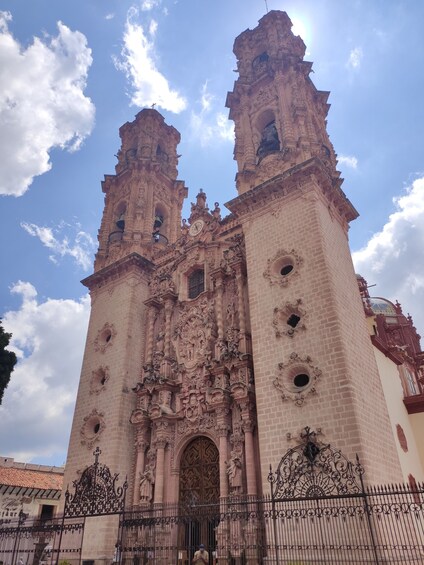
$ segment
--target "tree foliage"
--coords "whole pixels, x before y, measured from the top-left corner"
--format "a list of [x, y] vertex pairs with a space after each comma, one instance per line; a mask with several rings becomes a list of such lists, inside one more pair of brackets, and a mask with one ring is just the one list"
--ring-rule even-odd
[[10, 380], [11, 374], [17, 361], [15, 353], [10, 351], [6, 349], [12, 336], [12, 334], [5, 332], [1, 323], [1, 318], [0, 320], [0, 405], [2, 402], [4, 391], [7, 387]]

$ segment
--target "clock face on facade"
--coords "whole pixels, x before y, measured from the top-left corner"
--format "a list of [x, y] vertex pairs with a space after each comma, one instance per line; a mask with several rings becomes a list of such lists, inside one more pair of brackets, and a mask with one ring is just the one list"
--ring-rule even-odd
[[204, 221], [200, 219], [198, 219], [191, 225], [189, 229], [189, 233], [191, 236], [195, 236], [199, 234], [202, 230], [204, 226]]

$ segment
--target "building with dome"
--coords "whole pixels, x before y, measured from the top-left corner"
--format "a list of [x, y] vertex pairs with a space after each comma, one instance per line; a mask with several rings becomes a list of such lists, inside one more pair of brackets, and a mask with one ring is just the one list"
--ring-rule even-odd
[[[267, 12], [254, 30], [246, 30], [234, 40], [238, 77], [225, 102], [235, 126], [236, 187], [225, 205], [229, 213], [224, 215], [218, 203], [210, 205], [202, 189], [195, 197], [188, 220], [183, 222], [180, 211], [189, 191], [177, 174], [179, 133], [154, 109], [144, 109], [120, 128], [121, 146], [115, 173], [106, 175], [102, 184], [105, 201], [93, 274], [83, 281], [92, 298], [91, 314], [63, 484], [76, 484], [93, 462], [93, 450], [114, 476], [127, 477], [126, 508], [143, 515], [173, 507], [184, 510], [245, 500], [257, 500], [269, 494], [269, 469], [280, 469], [287, 453], [309, 458], [310, 465], [327, 449], [351, 470], [359, 460], [369, 485], [423, 481], [423, 354], [411, 318], [403, 315], [400, 305], [369, 296], [366, 281], [355, 275], [348, 243], [348, 225], [359, 215], [342, 190], [336, 155], [326, 129], [329, 93], [317, 90], [310, 78], [312, 64], [304, 60], [305, 44], [292, 34], [290, 18], [282, 11]], [[242, 548], [268, 544], [261, 524], [250, 522], [204, 522], [197, 529], [183, 521], [135, 533], [133, 545], [168, 548], [167, 560], [175, 548], [182, 563], [180, 548], [205, 543], [216, 556], [239, 562], [264, 562], [256, 556], [247, 557]], [[119, 524], [113, 515], [87, 518], [82, 549], [83, 560], [110, 560], [115, 555]], [[304, 496], [326, 496], [337, 490], [338, 472], [321, 472], [319, 484], [314, 474], [297, 473], [294, 488], [302, 486]], [[145, 559], [153, 559], [153, 548]]]
[[366, 281], [361, 276], [357, 275], [358, 284], [363, 301], [365, 313], [374, 353], [381, 381], [394, 435], [397, 439], [397, 446], [404, 479], [413, 485], [422, 480], [422, 472], [424, 461], [424, 443], [423, 439], [424, 419], [423, 368], [424, 354], [421, 349], [419, 336], [410, 315], [405, 316], [399, 303], [394, 304], [385, 298], [377, 297], [370, 297]]

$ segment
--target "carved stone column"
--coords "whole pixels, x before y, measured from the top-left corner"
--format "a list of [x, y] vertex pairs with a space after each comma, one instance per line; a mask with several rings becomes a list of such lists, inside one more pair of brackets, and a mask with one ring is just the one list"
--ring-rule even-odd
[[172, 292], [168, 292], [164, 295], [165, 311], [165, 325], [164, 348], [164, 362], [162, 368], [164, 375], [168, 377], [170, 376], [170, 369], [171, 339], [171, 329], [172, 313], [174, 304], [176, 299], [176, 295]]
[[256, 154], [255, 147], [253, 141], [253, 133], [251, 125], [249, 118], [250, 102], [249, 98], [246, 94], [242, 94], [240, 108], [240, 114], [242, 117], [243, 124], [242, 131], [244, 132], [243, 139], [243, 145], [245, 160], [245, 169], [249, 170], [253, 170], [256, 165]]
[[218, 340], [222, 340], [224, 336], [223, 319], [222, 303], [223, 287], [223, 274], [222, 270], [217, 270], [212, 275], [214, 279], [215, 283], [216, 292], [215, 296], [216, 300], [216, 314], [217, 324]]
[[171, 336], [171, 319], [172, 315], [173, 301], [172, 297], [167, 296], [165, 302], [165, 340], [164, 349], [165, 357], [169, 358], [170, 354]]
[[154, 324], [157, 312], [158, 303], [153, 299], [148, 300], [144, 303], [148, 306], [148, 314], [146, 342], [146, 364], [151, 365], [153, 361], [153, 342]]
[[[292, 115], [285, 96], [278, 96], [279, 110], [279, 117], [281, 122], [282, 130], [284, 137], [283, 139], [280, 139], [280, 143], [291, 148], [295, 147], [295, 140], [293, 130], [293, 123], [291, 119], [291, 115]], [[276, 89], [278, 92], [282, 92], [281, 88], [285, 88], [285, 81], [287, 81], [287, 76], [284, 76], [282, 72], [278, 71], [277, 72], [275, 77]], [[291, 75], [292, 79], [293, 81], [293, 75]]]
[[237, 289], [238, 303], [239, 325], [240, 334], [241, 338], [239, 344], [239, 348], [240, 352], [245, 353], [250, 353], [250, 345], [248, 342], [246, 335], [246, 321], [245, 312], [244, 289], [244, 277], [243, 266], [240, 261], [236, 266], [236, 273]]
[[223, 407], [217, 410], [217, 430], [219, 437], [219, 466], [220, 488], [220, 495], [221, 499], [228, 496], [229, 492], [228, 485], [227, 464], [228, 452], [228, 434], [229, 430], [228, 417], [229, 410]]
[[140, 476], [144, 469], [145, 463], [145, 451], [148, 444], [145, 437], [147, 431], [143, 428], [137, 432], [137, 438], [135, 443], [136, 449], [136, 462], [134, 483], [133, 504], [135, 506], [139, 505], [140, 501], [140, 487], [139, 489]]
[[255, 458], [253, 437], [254, 423], [250, 418], [243, 421], [242, 428], [244, 432], [245, 448], [246, 479], [247, 483], [247, 494], [253, 496], [257, 495], [257, 486], [256, 475]]
[[156, 440], [157, 453], [156, 456], [156, 466], [155, 483], [154, 500], [154, 504], [160, 504], [163, 502], [164, 494], [164, 478], [165, 470], [164, 466], [165, 458], [165, 449], [167, 442], [166, 438], [162, 437]]

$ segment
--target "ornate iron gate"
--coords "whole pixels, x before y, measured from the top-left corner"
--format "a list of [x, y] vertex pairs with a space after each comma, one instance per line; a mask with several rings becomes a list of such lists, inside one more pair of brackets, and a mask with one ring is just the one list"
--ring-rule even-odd
[[221, 564], [313, 565], [373, 564], [424, 565], [424, 485], [389, 485], [366, 488], [363, 481], [364, 472], [357, 458], [353, 463], [346, 459], [340, 451], [319, 442], [314, 432], [307, 428], [302, 431], [300, 443], [284, 455], [275, 471], [271, 469], [269, 474], [270, 494], [262, 498], [232, 497], [221, 499], [219, 504], [182, 505], [150, 507], [138, 512], [128, 512], [122, 515], [123, 543], [122, 565], [177, 563], [181, 565], [190, 565], [191, 547], [189, 540], [177, 537], [182, 528], [191, 528], [193, 524], [214, 524], [216, 536], [207, 547], [211, 565], [214, 558]]
[[270, 495], [260, 498], [233, 496], [211, 503], [187, 504], [188, 499], [181, 505], [152, 505], [138, 512], [124, 512], [126, 484], [117, 488], [117, 475], [112, 475], [107, 467], [98, 463], [99, 449], [94, 453], [95, 461], [74, 484], [75, 494], [66, 493], [65, 513], [61, 521], [31, 522], [23, 514], [15, 524], [0, 524], [0, 558], [8, 565], [37, 565], [41, 562], [58, 563], [60, 559], [76, 564], [80, 559], [85, 517], [112, 514], [120, 514], [120, 540], [117, 544], [116, 559], [123, 565], [168, 564], [189, 565], [193, 543], [179, 532], [193, 532], [194, 523], [196, 528], [214, 527], [214, 536], [206, 542], [211, 564], [215, 558], [221, 563], [289, 565], [397, 564], [401, 565], [424, 564], [424, 484], [404, 485], [388, 485], [366, 488], [363, 481], [363, 470], [358, 461], [351, 463], [337, 450], [318, 442], [314, 433], [305, 427], [301, 443], [283, 456], [276, 470], [269, 473]]
[[[94, 451], [94, 463], [83, 471], [79, 480], [73, 481], [74, 493], [66, 490], [63, 516], [50, 520], [42, 520], [30, 518], [21, 511], [17, 520], [6, 523], [0, 523], [0, 560], [7, 565], [38, 565], [42, 563], [49, 565], [58, 564], [61, 560], [73, 565], [80, 563], [86, 517], [110, 515], [121, 515], [124, 511], [127, 486], [127, 481], [121, 486], [117, 486], [118, 474], [113, 475], [106, 465], [99, 463], [100, 449]], [[119, 533], [116, 547], [118, 555], [120, 551], [120, 538]]]

